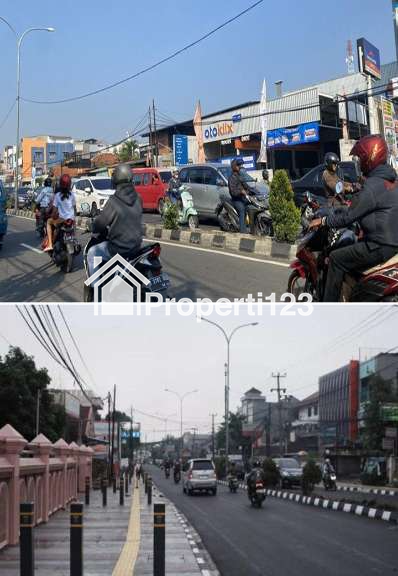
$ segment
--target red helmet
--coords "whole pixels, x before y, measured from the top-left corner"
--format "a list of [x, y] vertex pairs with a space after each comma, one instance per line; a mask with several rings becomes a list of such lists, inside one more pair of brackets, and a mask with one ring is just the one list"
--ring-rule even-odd
[[361, 170], [365, 176], [374, 170], [378, 166], [387, 163], [389, 152], [387, 144], [384, 138], [379, 135], [370, 135], [360, 139], [351, 150], [350, 155], [359, 157]]
[[70, 190], [71, 186], [71, 176], [70, 178], [69, 174], [64, 174], [60, 177], [59, 186], [60, 188], [66, 190]]

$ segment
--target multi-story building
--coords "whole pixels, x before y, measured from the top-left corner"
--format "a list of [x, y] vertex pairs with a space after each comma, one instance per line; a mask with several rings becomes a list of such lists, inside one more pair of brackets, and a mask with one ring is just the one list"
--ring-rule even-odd
[[51, 168], [64, 161], [74, 150], [74, 139], [68, 136], [59, 136], [41, 135], [43, 136], [23, 137], [21, 141], [21, 182], [30, 184], [34, 179], [49, 172]]
[[297, 451], [304, 450], [310, 452], [318, 452], [319, 448], [319, 392], [317, 391], [301, 401], [297, 406], [295, 410], [296, 414], [296, 419], [292, 421], [290, 429], [290, 451]]

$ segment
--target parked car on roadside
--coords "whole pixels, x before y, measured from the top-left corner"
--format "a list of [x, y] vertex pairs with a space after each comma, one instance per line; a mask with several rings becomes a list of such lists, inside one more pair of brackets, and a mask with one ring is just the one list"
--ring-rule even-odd
[[132, 170], [133, 174], [133, 181], [136, 191], [141, 197], [144, 210], [156, 210], [162, 212], [165, 193], [169, 185], [162, 180], [162, 172], [155, 168], [135, 168]]
[[302, 479], [303, 475], [303, 470], [301, 466], [297, 460], [293, 458], [273, 458], [274, 461], [278, 469], [279, 473], [279, 486], [281, 489], [286, 488], [291, 488], [295, 486], [301, 486]]
[[82, 204], [89, 204], [90, 208], [90, 215], [94, 216], [103, 209], [109, 198], [114, 194], [115, 190], [112, 189], [111, 178], [106, 176], [86, 176], [74, 180], [72, 188], [76, 196], [76, 208], [78, 214], [82, 213]]
[[[321, 206], [326, 204], [327, 200], [324, 188], [322, 176], [326, 166], [322, 163], [311, 170], [301, 178], [291, 182], [294, 194], [295, 203], [299, 207], [301, 207], [305, 197], [306, 192], [309, 192], [314, 200]], [[352, 161], [340, 162], [338, 169], [339, 176], [344, 181], [353, 184], [358, 183], [359, 177], [360, 176], [359, 169], [356, 163]]]
[[[222, 195], [229, 195], [228, 186], [228, 180], [231, 173], [231, 168], [229, 164], [215, 163], [209, 163], [207, 164], [193, 164], [182, 168], [179, 173], [181, 183], [189, 186], [199, 218], [217, 218], [216, 213], [216, 209], [219, 204]], [[263, 199], [266, 197], [266, 187], [251, 177], [247, 171], [241, 170], [241, 176], [255, 193], [259, 197]]]
[[191, 495], [196, 491], [202, 491], [210, 492], [215, 496], [217, 492], [217, 478], [214, 465], [212, 459], [191, 459], [184, 465], [183, 482], [183, 492]]

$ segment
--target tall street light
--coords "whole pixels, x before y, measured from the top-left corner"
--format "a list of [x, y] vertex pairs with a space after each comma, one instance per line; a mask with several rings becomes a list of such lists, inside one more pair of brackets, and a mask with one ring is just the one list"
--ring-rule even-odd
[[18, 209], [18, 191], [19, 169], [19, 149], [20, 127], [20, 55], [22, 43], [26, 35], [34, 31], [40, 31], [53, 32], [56, 30], [52, 27], [32, 27], [26, 30], [18, 37], [17, 33], [13, 27], [5, 18], [0, 16], [0, 20], [4, 22], [14, 34], [16, 42], [17, 52], [17, 98], [16, 96], [17, 104], [17, 122], [16, 145], [16, 155], [15, 178], [15, 209]]
[[181, 395], [181, 394], [171, 389], [165, 387], [165, 391], [173, 394], [176, 395], [179, 400], [180, 404], [180, 457], [181, 457], [183, 445], [183, 402], [186, 397], [199, 391], [197, 389], [190, 391], [187, 392]]
[[250, 327], [257, 326], [259, 322], [248, 323], [238, 326], [228, 335], [227, 333], [221, 325], [204, 317], [198, 317], [202, 320], [214, 326], [219, 329], [222, 333], [227, 343], [227, 362], [225, 368], [226, 375], [225, 392], [225, 426], [226, 440], [225, 449], [226, 457], [228, 460], [229, 452], [229, 406], [230, 375], [230, 347], [231, 341], [235, 333], [239, 330], [246, 327]]

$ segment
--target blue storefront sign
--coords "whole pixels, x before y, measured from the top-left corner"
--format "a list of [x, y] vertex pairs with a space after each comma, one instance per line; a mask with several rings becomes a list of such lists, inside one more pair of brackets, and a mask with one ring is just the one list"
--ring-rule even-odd
[[219, 161], [223, 164], [230, 165], [232, 161], [236, 159], [240, 159], [244, 161], [243, 168], [248, 171], [255, 170], [256, 168], [256, 156], [254, 155], [249, 155], [247, 156], [233, 156], [220, 158]]
[[178, 134], [173, 136], [174, 160], [175, 166], [180, 166], [188, 164], [188, 136]]
[[317, 122], [302, 124], [292, 128], [282, 128], [268, 131], [267, 136], [267, 147], [269, 148], [285, 146], [291, 146], [309, 143], [318, 142], [320, 138], [319, 131], [319, 123]]
[[357, 42], [359, 62], [359, 68], [361, 72], [369, 75], [377, 79], [381, 79], [381, 65], [380, 52], [378, 48], [373, 45], [364, 38], [360, 38]]

